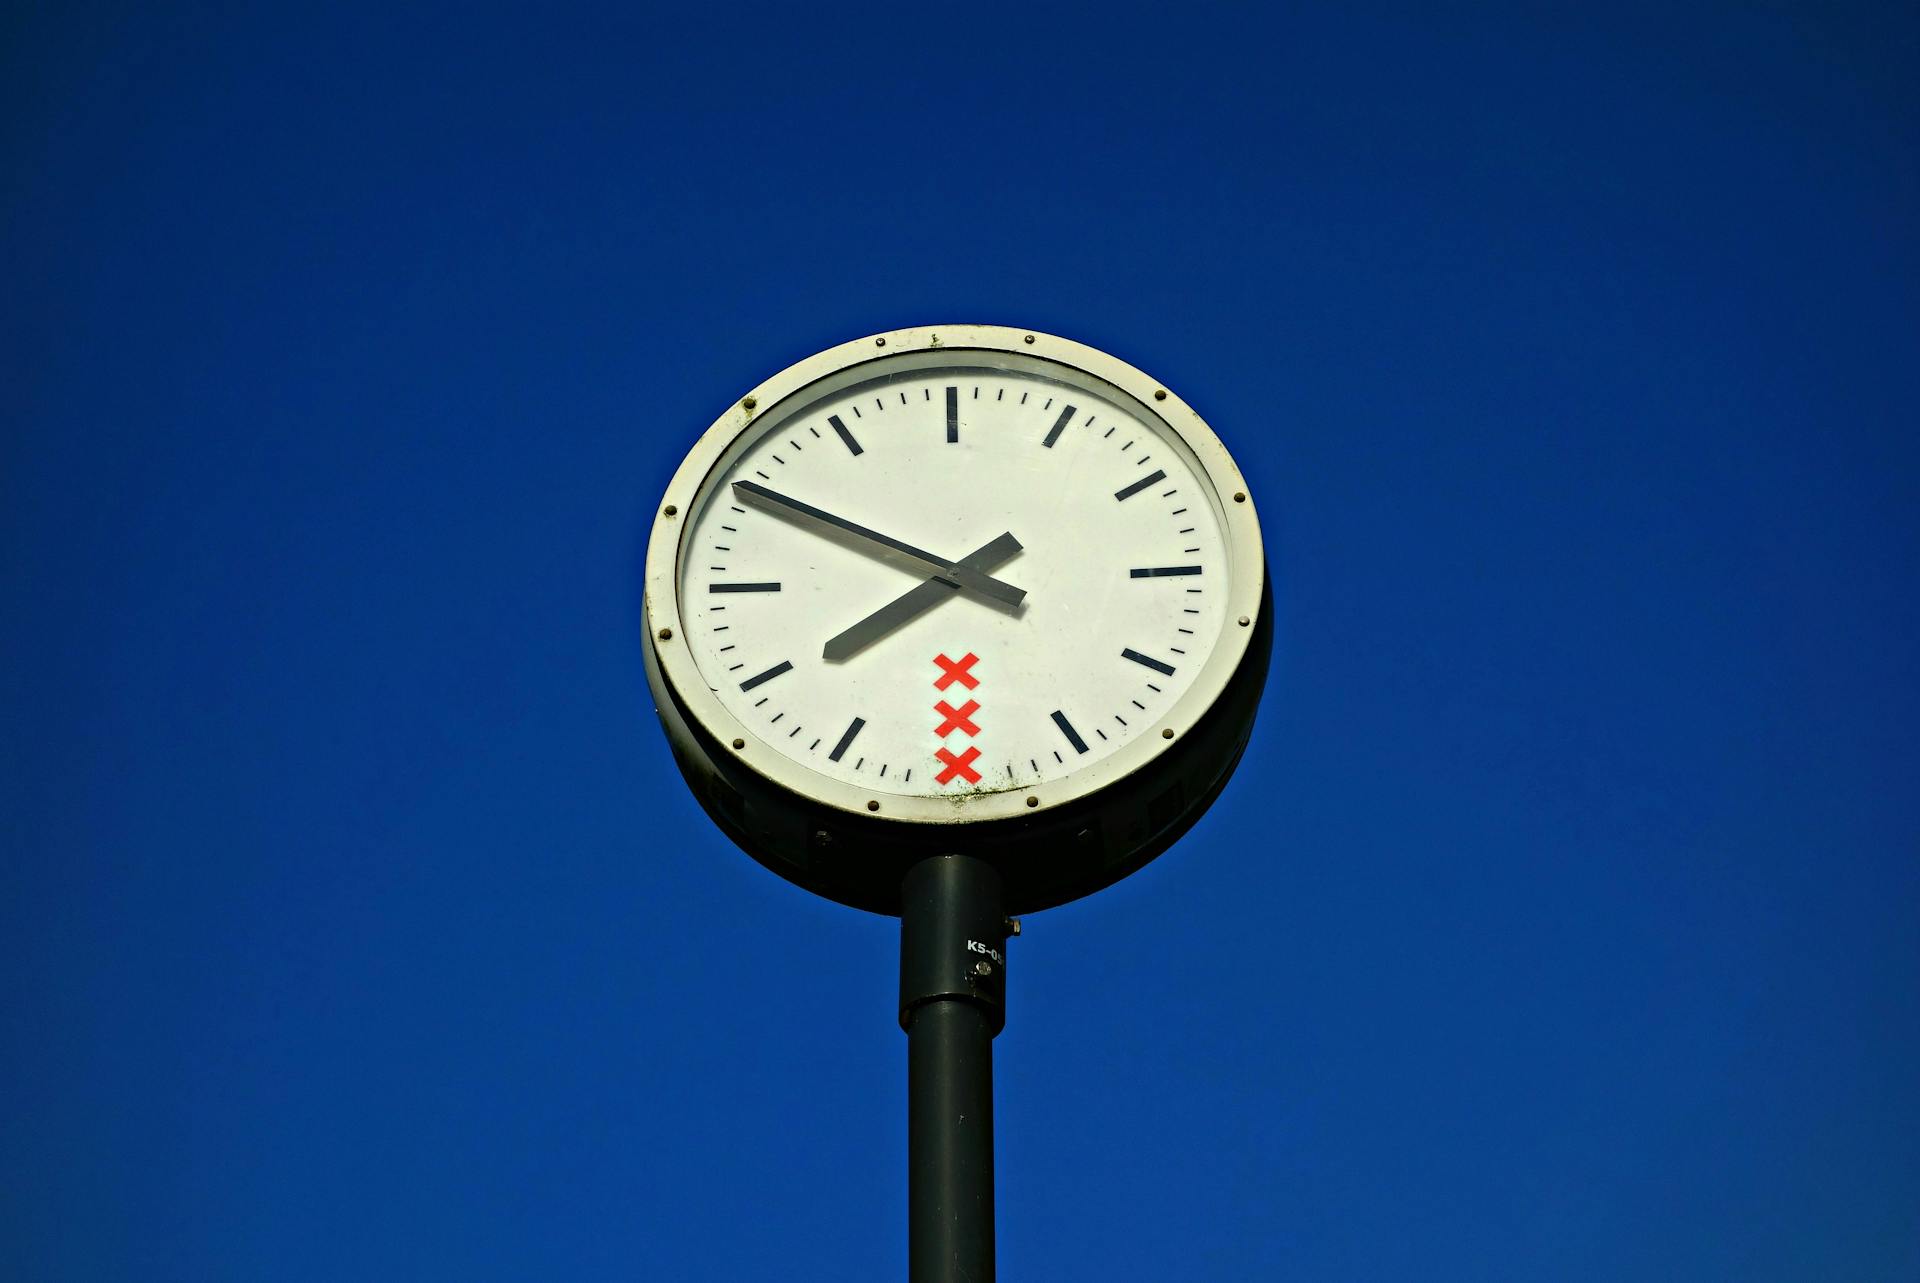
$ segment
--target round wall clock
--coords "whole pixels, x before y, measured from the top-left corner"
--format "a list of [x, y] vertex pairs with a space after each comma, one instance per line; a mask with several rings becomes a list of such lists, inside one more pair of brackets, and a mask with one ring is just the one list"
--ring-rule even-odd
[[1140, 866], [1181, 834], [1217, 795], [1245, 746], [1267, 667], [1271, 614], [1260, 529], [1246, 483], [1215, 433], [1174, 393], [1119, 359], [1059, 337], [996, 326], [929, 326], [862, 338], [803, 360], [743, 395], [691, 448], [654, 515], [644, 574], [647, 673], [677, 760], [704, 809], [745, 851], [793, 882], [847, 904], [897, 914], [905, 870], [932, 853], [983, 858], [1002, 875], [1009, 912], [1038, 910], [1092, 892]]

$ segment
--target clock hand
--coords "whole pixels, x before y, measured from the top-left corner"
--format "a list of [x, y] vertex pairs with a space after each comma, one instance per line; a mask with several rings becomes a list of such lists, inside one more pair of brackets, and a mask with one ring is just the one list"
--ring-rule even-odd
[[821, 532], [839, 536], [891, 555], [954, 585], [1012, 606], [1021, 603], [1025, 591], [984, 574], [977, 569], [958, 564], [751, 482], [735, 481], [732, 488], [740, 501]]
[[[834, 662], [842, 661], [952, 596], [959, 589], [940, 577], [929, 578], [829, 640], [823, 650], [823, 659]], [[1005, 533], [962, 559], [957, 566], [982, 571], [996, 567], [1021, 550], [1021, 544], [1009, 533]]]

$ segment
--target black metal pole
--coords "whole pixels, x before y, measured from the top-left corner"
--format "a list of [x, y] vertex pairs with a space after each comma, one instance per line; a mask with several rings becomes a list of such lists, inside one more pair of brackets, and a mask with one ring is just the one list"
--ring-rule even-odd
[[989, 864], [962, 855], [927, 858], [909, 871], [903, 885], [900, 1022], [908, 1037], [909, 1115], [909, 1283], [991, 1283], [994, 1277], [992, 1090], [992, 1040], [1004, 1025], [1005, 945], [1010, 925], [1003, 912], [1000, 877]]

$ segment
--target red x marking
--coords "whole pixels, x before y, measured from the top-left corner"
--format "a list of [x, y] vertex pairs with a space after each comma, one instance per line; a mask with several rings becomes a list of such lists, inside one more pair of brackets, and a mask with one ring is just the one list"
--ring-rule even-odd
[[969, 690], [976, 688], [980, 681], [968, 671], [978, 660], [978, 656], [969, 651], [960, 661], [951, 660], [943, 653], [937, 656], [934, 662], [943, 669], [942, 675], [933, 682], [937, 690], [945, 690], [954, 681], [959, 681]]
[[963, 731], [970, 736], [979, 734], [979, 727], [970, 718], [981, 707], [977, 701], [969, 700], [957, 710], [944, 700], [935, 703], [934, 710], [946, 719], [936, 729], [936, 734], [944, 738], [956, 729]]
[[957, 775], [969, 783], [978, 782], [982, 776], [971, 767], [971, 763], [980, 756], [980, 748], [970, 745], [962, 754], [956, 755], [943, 746], [935, 750], [935, 757], [945, 764], [945, 768], [935, 776], [935, 783], [947, 784]]

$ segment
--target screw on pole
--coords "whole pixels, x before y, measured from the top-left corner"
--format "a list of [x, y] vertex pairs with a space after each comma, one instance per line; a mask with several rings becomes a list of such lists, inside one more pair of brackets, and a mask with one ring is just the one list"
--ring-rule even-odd
[[1003, 913], [1001, 880], [990, 864], [954, 854], [923, 860], [908, 871], [903, 886], [899, 1019], [909, 1043], [909, 1283], [989, 1283], [994, 1277], [994, 1213], [992, 1121], [992, 1040], [1005, 1024], [1005, 947], [1011, 924]]

